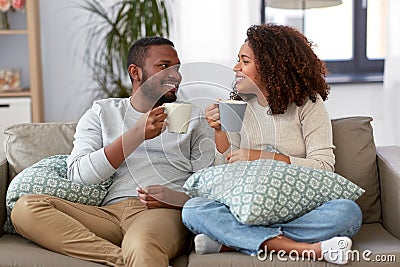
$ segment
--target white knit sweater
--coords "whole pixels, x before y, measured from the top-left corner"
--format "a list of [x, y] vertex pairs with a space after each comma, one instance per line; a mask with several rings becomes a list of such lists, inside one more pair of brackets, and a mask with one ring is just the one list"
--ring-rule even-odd
[[295, 165], [334, 171], [335, 157], [333, 151], [334, 147], [333, 142], [331, 122], [322, 99], [319, 95], [315, 104], [310, 100], [306, 101], [303, 106], [297, 107], [294, 103], [290, 104], [284, 114], [274, 115], [268, 115], [269, 107], [262, 107], [258, 102], [256, 97], [247, 100], [248, 104], [246, 111], [242, 129], [239, 133], [228, 132], [228, 136], [231, 146], [224, 154], [217, 153], [215, 164], [220, 164], [227, 163], [226, 156], [230, 150], [234, 150], [240, 148], [244, 148], [258, 150], [265, 150], [267, 145], [270, 144], [282, 153], [290, 157], [291, 164]]

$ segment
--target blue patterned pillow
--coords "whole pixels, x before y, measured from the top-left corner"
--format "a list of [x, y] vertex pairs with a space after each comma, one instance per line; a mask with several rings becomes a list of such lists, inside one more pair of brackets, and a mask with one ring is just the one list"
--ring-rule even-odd
[[262, 159], [254, 161], [245, 161], [209, 167], [193, 174], [184, 184], [184, 188], [189, 195], [203, 197], [217, 200], [227, 205], [239, 221], [245, 224], [258, 225], [268, 225], [290, 221], [333, 199], [346, 199], [355, 200], [363, 194], [365, 190], [343, 177], [335, 173], [317, 169], [296, 166], [279, 161]]
[[66, 164], [67, 155], [57, 155], [43, 159], [30, 167], [27, 168], [13, 178], [8, 188], [6, 198], [6, 202], [7, 218], [4, 227], [5, 232], [10, 233], [16, 233], [10, 218], [12, 208], [20, 197], [27, 194], [44, 194], [58, 197], [70, 201], [88, 205], [100, 205], [107, 193], [107, 189], [111, 184], [111, 178], [100, 184], [87, 185], [73, 182], [73, 181], [67, 179], [67, 162]]

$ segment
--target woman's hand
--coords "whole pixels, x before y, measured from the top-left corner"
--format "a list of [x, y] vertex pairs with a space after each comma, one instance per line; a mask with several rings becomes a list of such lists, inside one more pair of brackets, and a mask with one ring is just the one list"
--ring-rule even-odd
[[173, 190], [161, 185], [153, 185], [143, 188], [138, 188], [137, 190], [139, 199], [143, 205], [150, 209], [153, 208], [162, 208], [181, 209], [186, 202], [190, 198], [184, 193]]
[[263, 150], [257, 150], [243, 149], [240, 149], [233, 151], [227, 156], [227, 160], [231, 163], [239, 161], [251, 161], [261, 159], [271, 159], [280, 161], [284, 162], [288, 164], [291, 164], [290, 159], [288, 156]]
[[216, 103], [215, 103], [208, 106], [205, 111], [205, 114], [207, 121], [212, 128], [216, 130], [221, 130], [220, 117], [219, 109], [219, 105]]
[[251, 161], [256, 160], [260, 158], [261, 151], [257, 150], [243, 149], [244, 148], [236, 150], [230, 152], [227, 157], [228, 162], [231, 163], [239, 161]]
[[229, 163], [231, 163], [239, 161], [251, 161], [261, 159], [274, 159], [274, 157], [275, 153], [269, 152], [268, 151], [254, 150], [246, 149], [242, 148], [242, 149], [235, 150], [228, 154], [227, 159]]

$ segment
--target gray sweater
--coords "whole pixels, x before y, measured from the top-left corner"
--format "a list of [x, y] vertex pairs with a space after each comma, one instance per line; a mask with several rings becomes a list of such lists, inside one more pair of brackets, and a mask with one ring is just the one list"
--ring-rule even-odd
[[100, 183], [112, 176], [113, 180], [107, 195], [103, 201], [103, 205], [114, 203], [127, 198], [137, 196], [136, 188], [159, 184], [181, 192], [182, 186], [188, 177], [194, 172], [213, 164], [215, 149], [213, 132], [199, 109], [194, 106], [187, 134], [178, 134], [165, 131], [157, 137], [143, 142], [123, 163], [118, 169], [114, 169], [105, 156], [104, 148], [133, 126], [143, 113], [136, 111], [130, 104], [130, 98], [123, 99], [106, 99], [95, 102], [92, 107], [82, 117], [79, 121], [76, 130], [73, 150], [67, 160], [68, 168], [68, 178], [76, 182], [87, 184], [95, 184]]
[[230, 150], [234, 150], [240, 148], [244, 148], [258, 150], [265, 150], [267, 145], [271, 145], [282, 153], [290, 157], [291, 164], [295, 165], [327, 170], [334, 171], [335, 157], [333, 151], [334, 147], [333, 143], [332, 128], [328, 113], [322, 99], [319, 95], [315, 103], [308, 99], [301, 107], [296, 106], [293, 102], [283, 114], [275, 115], [270, 115], [267, 113], [269, 109], [258, 104], [256, 96], [247, 100], [248, 105], [246, 111], [242, 128], [239, 133], [228, 132], [228, 136], [231, 146], [224, 154], [217, 153], [216, 164], [227, 163], [225, 159]]

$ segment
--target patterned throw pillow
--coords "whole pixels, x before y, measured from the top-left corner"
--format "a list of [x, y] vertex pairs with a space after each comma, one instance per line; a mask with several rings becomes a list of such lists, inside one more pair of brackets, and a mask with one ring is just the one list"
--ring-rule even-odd
[[27, 194], [44, 194], [58, 197], [70, 201], [88, 205], [100, 205], [107, 193], [107, 189], [111, 184], [111, 178], [100, 184], [88, 185], [77, 183], [67, 179], [67, 166], [66, 161], [67, 155], [57, 155], [46, 158], [27, 168], [13, 178], [8, 188], [6, 199], [7, 218], [3, 229], [8, 233], [16, 233], [10, 218], [12, 208], [20, 197]]
[[289, 221], [302, 215], [330, 200], [337, 199], [346, 199], [355, 200], [363, 194], [364, 190], [344, 177], [332, 172], [316, 169], [296, 166], [279, 161], [262, 159], [254, 161], [245, 161], [215, 166], [203, 169], [189, 177], [184, 186], [189, 195], [203, 197], [217, 200], [227, 205], [239, 221], [245, 224], [256, 225], [267, 225]]

